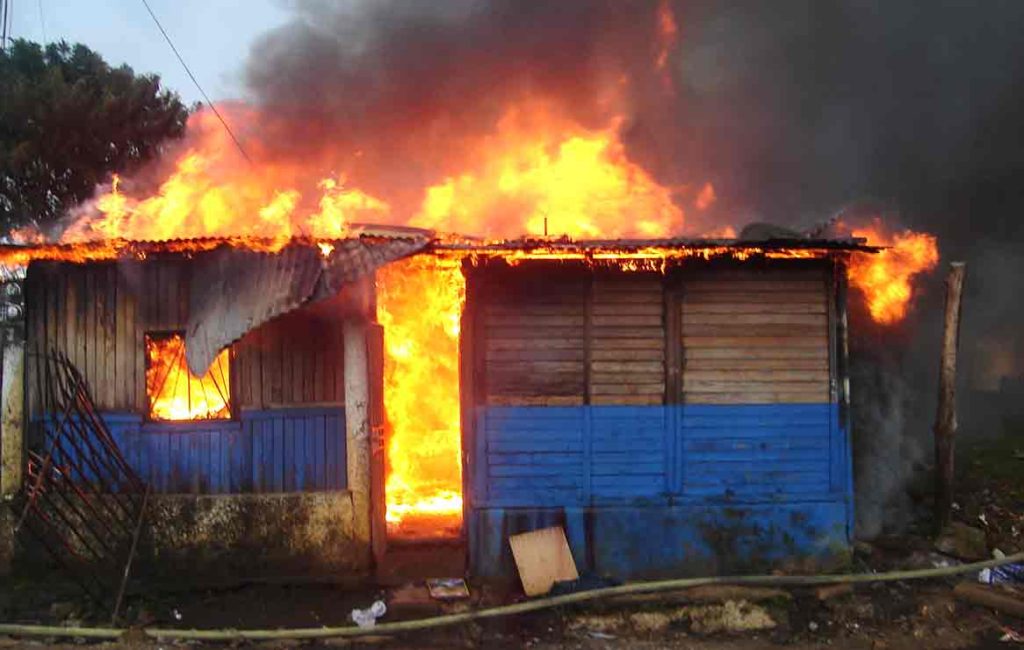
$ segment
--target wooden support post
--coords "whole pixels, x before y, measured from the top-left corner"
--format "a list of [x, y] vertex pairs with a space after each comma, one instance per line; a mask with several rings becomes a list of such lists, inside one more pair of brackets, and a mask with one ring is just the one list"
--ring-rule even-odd
[[946, 282], [945, 316], [939, 380], [937, 417], [934, 428], [936, 464], [935, 503], [936, 530], [940, 531], [949, 523], [953, 498], [955, 437], [957, 426], [955, 400], [957, 353], [961, 308], [961, 299], [966, 265], [962, 262], [952, 262]]
[[344, 350], [345, 417], [346, 423], [347, 473], [348, 488], [352, 496], [353, 512], [353, 529], [355, 540], [366, 545], [368, 564], [370, 559], [371, 525], [371, 500], [370, 465], [371, 461], [369, 413], [369, 376], [367, 346], [367, 324], [364, 317], [346, 318], [343, 326]]

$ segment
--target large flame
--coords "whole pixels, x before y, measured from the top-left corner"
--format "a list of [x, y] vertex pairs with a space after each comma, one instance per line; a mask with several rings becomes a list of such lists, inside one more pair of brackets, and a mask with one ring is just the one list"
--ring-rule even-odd
[[227, 419], [231, 417], [229, 406], [230, 385], [228, 349], [220, 351], [203, 377], [195, 377], [188, 368], [185, 357], [185, 340], [179, 333], [163, 336], [146, 336], [145, 341], [147, 364], [145, 378], [150, 408], [149, 415], [152, 419], [176, 421], [203, 419]]
[[[249, 157], [242, 157], [211, 111], [199, 110], [189, 118], [187, 139], [165, 158], [161, 170], [131, 179], [114, 179], [94, 200], [80, 207], [60, 240], [70, 246], [41, 248], [32, 253], [13, 251], [0, 261], [25, 263], [32, 254], [75, 261], [141, 254], [132, 242], [173, 240], [167, 251], [201, 251], [220, 242], [182, 241], [192, 238], [227, 238], [233, 245], [274, 252], [296, 237], [316, 243], [325, 254], [359, 222], [417, 226], [490, 238], [567, 235], [574, 238], [669, 237], [683, 234], [687, 211], [701, 216], [705, 224], [719, 193], [710, 182], [668, 187], [630, 156], [622, 139], [628, 112], [622, 99], [630, 80], [622, 75], [610, 82], [606, 97], [593, 102], [603, 111], [583, 124], [561, 105], [528, 95], [506, 103], [491, 128], [432, 151], [425, 146], [409, 172], [402, 157], [414, 149], [401, 146], [389, 170], [359, 168], [360, 152], [324, 145], [316, 156], [276, 155], [260, 146], [260, 125], [278, 118], [238, 105], [221, 107], [243, 136]], [[388, 420], [386, 498], [388, 524], [394, 533], [417, 536], [443, 534], [460, 528], [462, 511], [458, 331], [465, 288], [457, 259], [422, 256], [383, 268], [378, 275], [378, 318], [385, 329], [385, 404]], [[851, 233], [893, 248], [876, 256], [854, 255], [850, 270], [851, 283], [865, 293], [873, 318], [888, 324], [904, 317], [911, 299], [913, 277], [936, 266], [935, 238], [910, 232], [890, 234], [877, 227]], [[575, 258], [598, 264], [608, 262], [626, 270], [663, 270], [669, 261], [716, 256], [815, 257], [829, 252], [725, 247], [713, 242], [705, 249], [596, 250], [585, 254], [557, 249], [494, 252], [516, 263], [522, 259]], [[153, 418], [229, 417], [227, 400], [217, 401], [206, 392], [205, 403], [192, 399], [207, 387], [206, 378], [191, 377], [185, 367], [160, 361], [167, 353], [153, 345], [148, 351], [152, 368], [172, 367], [175, 387], [169, 396], [154, 386]], [[667, 1], [660, 4], [650, 53], [652, 64], [667, 91], [671, 91], [671, 55], [681, 30]], [[735, 237], [732, 224], [722, 224], [704, 233], [708, 237]], [[429, 124], [408, 138], [432, 143]], [[226, 397], [227, 360], [219, 356], [212, 369], [223, 372]], [[178, 386], [189, 387], [184, 403]]]
[[[81, 242], [117, 239], [148, 241], [208, 237], [229, 237], [243, 240], [252, 248], [277, 251], [293, 238], [334, 239], [344, 237], [351, 221], [386, 221], [390, 208], [385, 202], [347, 184], [345, 175], [323, 177], [317, 182], [312, 196], [304, 196], [300, 189], [309, 185], [309, 170], [301, 166], [264, 161], [250, 163], [242, 159], [210, 111], [199, 111], [189, 118], [189, 143], [174, 162], [172, 170], [153, 193], [138, 198], [123, 191], [121, 179], [115, 176], [110, 188], [80, 210], [81, 216], [61, 235], [62, 242]], [[234, 116], [244, 120], [257, 118], [248, 112], [235, 109]]]
[[[504, 236], [535, 235], [568, 235], [574, 237], [666, 236], [682, 232], [684, 215], [669, 189], [656, 182], [649, 173], [629, 159], [619, 135], [623, 118], [614, 116], [603, 129], [586, 129], [560, 115], [543, 103], [531, 102], [510, 109], [497, 124], [494, 134], [479, 144], [468, 169], [425, 189], [423, 203], [411, 224], [453, 232]], [[707, 205], [708, 197], [704, 191], [693, 199]]]
[[386, 267], [378, 273], [378, 319], [385, 331], [384, 395], [388, 419], [387, 445], [386, 516], [390, 531], [406, 536], [421, 537], [457, 533], [462, 517], [462, 493], [459, 379], [459, 335], [462, 310], [465, 299], [465, 283], [457, 260], [419, 256]]
[[867, 226], [851, 228], [853, 236], [867, 239], [868, 244], [887, 247], [876, 255], [856, 255], [851, 258], [848, 272], [851, 285], [863, 293], [871, 317], [878, 323], [889, 325], [902, 321], [905, 317], [914, 294], [913, 280], [918, 275], [933, 270], [939, 261], [937, 240], [933, 235], [906, 230], [892, 233], [877, 219]]

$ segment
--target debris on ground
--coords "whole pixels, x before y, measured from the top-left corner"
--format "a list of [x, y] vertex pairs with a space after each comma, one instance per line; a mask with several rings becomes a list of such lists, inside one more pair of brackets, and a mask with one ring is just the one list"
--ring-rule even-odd
[[737, 633], [772, 629], [776, 627], [776, 622], [763, 607], [744, 601], [737, 601], [729, 600], [720, 605], [705, 605], [688, 608], [687, 614], [692, 631], [699, 634], [732, 633]]
[[944, 529], [935, 542], [935, 549], [943, 553], [965, 561], [976, 561], [985, 559], [989, 557], [988, 543], [985, 532], [980, 529], [961, 522], [953, 522]]
[[[978, 582], [985, 584], [1002, 584], [1019, 585], [1024, 586], [1024, 563], [1015, 563], [990, 568], [982, 569], [978, 575]], [[1002, 559], [997, 556], [997, 559]]]
[[571, 553], [564, 530], [560, 525], [510, 536], [509, 542], [514, 560], [526, 595], [535, 596], [547, 594], [556, 582], [577, 580], [579, 576], [576, 565]]
[[461, 578], [441, 578], [427, 580], [427, 587], [430, 597], [439, 600], [452, 600], [469, 598], [470, 594], [465, 580]]
[[689, 603], [719, 603], [728, 600], [743, 600], [753, 602], [780, 600], [788, 601], [792, 599], [792, 594], [787, 590], [775, 588], [725, 584], [710, 584], [689, 588], [662, 592], [620, 595], [609, 598], [608, 602], [619, 604], [632, 604], [655, 603], [666, 605]]
[[1002, 589], [995, 587], [968, 582], [964, 582], [957, 585], [954, 589], [954, 595], [962, 601], [996, 610], [1002, 613], [1024, 619], [1024, 597], [1012, 591]]
[[841, 583], [818, 587], [815, 591], [815, 595], [819, 601], [825, 601], [849, 595], [853, 593], [853, 586], [849, 583]]
[[387, 612], [387, 607], [383, 601], [377, 599], [369, 608], [363, 609], [353, 609], [351, 612], [351, 618], [354, 623], [361, 628], [371, 628], [375, 627], [377, 619], [382, 617]]

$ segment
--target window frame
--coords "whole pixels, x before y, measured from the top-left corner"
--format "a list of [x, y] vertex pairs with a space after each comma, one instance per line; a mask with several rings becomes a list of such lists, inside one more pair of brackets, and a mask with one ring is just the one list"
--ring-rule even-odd
[[175, 420], [155, 417], [153, 413], [153, 397], [149, 392], [147, 377], [150, 366], [150, 360], [148, 352], [148, 342], [153, 339], [168, 338], [175, 336], [181, 337], [183, 354], [185, 349], [186, 341], [186, 335], [184, 329], [150, 329], [143, 332], [142, 343], [143, 365], [142, 382], [145, 399], [145, 406], [144, 423], [168, 426], [227, 423], [239, 421], [238, 402], [235, 393], [235, 383], [232, 379], [236, 374], [236, 353], [233, 345], [227, 347], [227, 380], [228, 386], [226, 398], [228, 417], [209, 417]]

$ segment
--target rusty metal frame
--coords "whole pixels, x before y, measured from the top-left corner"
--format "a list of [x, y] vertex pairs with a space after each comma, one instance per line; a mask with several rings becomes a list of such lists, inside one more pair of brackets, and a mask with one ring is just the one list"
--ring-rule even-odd
[[36, 539], [63, 571], [100, 607], [112, 604], [112, 621], [116, 622], [139, 539], [150, 490], [128, 463], [95, 406], [84, 377], [63, 353], [52, 352], [48, 354], [36, 353], [38, 391], [42, 404], [42, 418], [37, 424], [28, 454], [23, 490], [11, 504], [17, 518], [16, 532], [23, 530]]

